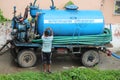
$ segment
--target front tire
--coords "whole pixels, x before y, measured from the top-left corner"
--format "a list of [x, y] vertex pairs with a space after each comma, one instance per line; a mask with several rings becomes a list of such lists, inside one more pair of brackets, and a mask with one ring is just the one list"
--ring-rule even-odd
[[35, 65], [37, 59], [35, 53], [31, 50], [23, 50], [19, 52], [18, 57], [18, 64], [22, 67], [26, 67], [24, 68], [28, 67], [31, 67]]
[[82, 56], [81, 61], [82, 59], [82, 64], [87, 67], [92, 67], [99, 63], [100, 59], [100, 57], [99, 53], [94, 50], [89, 50], [85, 52]]

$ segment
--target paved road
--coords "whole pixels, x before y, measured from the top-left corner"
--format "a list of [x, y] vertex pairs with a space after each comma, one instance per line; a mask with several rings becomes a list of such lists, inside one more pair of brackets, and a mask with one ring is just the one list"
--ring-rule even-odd
[[[40, 56], [35, 66], [30, 68], [22, 68], [18, 67], [18, 65], [14, 62], [12, 57], [10, 53], [8, 52], [10, 51], [6, 52], [7, 53], [1, 56], [0, 57], [0, 74], [5, 74], [14, 73], [27, 70], [38, 71], [42, 71], [42, 66], [41, 60]], [[52, 71], [59, 71], [72, 68], [75, 67], [83, 67], [80, 62], [80, 59], [78, 57], [72, 56], [58, 55], [60, 56], [54, 57], [53, 58]], [[100, 63], [96, 66], [94, 67], [101, 69], [120, 69], [120, 60], [118, 60], [112, 57], [109, 57], [104, 54], [100, 54], [101, 58], [101, 59]]]

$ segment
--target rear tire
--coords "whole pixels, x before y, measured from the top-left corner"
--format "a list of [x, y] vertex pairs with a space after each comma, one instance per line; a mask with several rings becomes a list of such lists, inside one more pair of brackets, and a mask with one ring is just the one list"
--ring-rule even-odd
[[99, 63], [100, 59], [100, 56], [98, 52], [94, 50], [89, 50], [87, 51], [83, 54], [81, 58], [82, 62], [83, 65], [87, 67], [92, 67]]
[[26, 67], [24, 68], [28, 67], [31, 67], [35, 65], [37, 59], [35, 53], [31, 50], [23, 50], [19, 52], [18, 57], [18, 64], [22, 67]]

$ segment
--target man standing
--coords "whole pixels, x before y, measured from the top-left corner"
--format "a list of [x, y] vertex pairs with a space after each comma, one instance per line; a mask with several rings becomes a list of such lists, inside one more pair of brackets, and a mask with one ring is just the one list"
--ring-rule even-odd
[[42, 54], [43, 64], [44, 72], [48, 72], [51, 73], [51, 57], [52, 53], [51, 52], [52, 44], [53, 36], [53, 32], [51, 28], [46, 28], [42, 36], [43, 45], [42, 46]]

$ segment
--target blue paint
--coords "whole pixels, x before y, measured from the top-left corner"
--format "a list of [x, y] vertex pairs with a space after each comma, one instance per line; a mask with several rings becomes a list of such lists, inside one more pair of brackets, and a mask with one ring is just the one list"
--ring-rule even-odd
[[112, 53], [112, 56], [118, 59], [120, 59], [120, 55], [118, 55], [114, 53]]
[[104, 18], [101, 11], [97, 10], [55, 10], [57, 9], [51, 10], [52, 9], [48, 10], [42, 10], [32, 6], [30, 10], [30, 13], [33, 18], [36, 14], [37, 13], [39, 13], [38, 20], [38, 31], [40, 35], [42, 35], [44, 31], [47, 27], [51, 27], [53, 29], [54, 33], [54, 35], [59, 36], [70, 36], [74, 34], [75, 35], [88, 35], [99, 34], [103, 33], [104, 27]]

